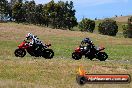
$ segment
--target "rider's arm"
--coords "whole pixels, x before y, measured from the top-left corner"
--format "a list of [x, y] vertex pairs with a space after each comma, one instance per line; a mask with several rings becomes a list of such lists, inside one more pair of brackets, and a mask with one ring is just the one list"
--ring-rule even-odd
[[34, 41], [36, 40], [32, 39], [29, 44], [30, 46], [34, 46], [32, 45], [36, 42]]

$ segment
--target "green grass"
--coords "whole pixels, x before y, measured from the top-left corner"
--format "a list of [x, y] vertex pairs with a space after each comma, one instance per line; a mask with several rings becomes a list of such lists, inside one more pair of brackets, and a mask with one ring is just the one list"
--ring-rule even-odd
[[[54, 50], [55, 54], [55, 57], [60, 57], [71, 58], [71, 54], [74, 50], [80, 43], [81, 38], [68, 38], [70, 37], [65, 38], [55, 37], [51, 37], [52, 41], [51, 40], [52, 44], [52, 47], [50, 47]], [[107, 52], [109, 56], [109, 60], [119, 59], [120, 60], [124, 59], [125, 60], [131, 60], [132, 58], [132, 45], [122, 45], [124, 44], [112, 45], [107, 43], [105, 44], [106, 43], [102, 44], [105, 45], [106, 49], [105, 51]], [[14, 56], [14, 51], [21, 42], [20, 40], [20, 42], [10, 41], [4, 41], [0, 42], [0, 56], [4, 56], [8, 54], [8, 56]], [[98, 41], [92, 41], [94, 42], [97, 47], [99, 43], [101, 45]], [[27, 56], [31, 56], [29, 55], [27, 54]]]
[[[128, 74], [126, 73], [132, 74], [132, 69], [130, 64], [126, 64], [113, 62], [106, 62], [92, 61], [81, 59], [83, 60], [77, 61], [76, 61], [69, 59], [63, 60], [65, 59], [56, 59], [58, 58], [51, 60], [37, 59], [29, 58], [25, 57], [27, 58], [19, 59], [17, 58], [9, 60], [4, 60], [0, 61], [0, 79], [4, 81], [8, 84], [3, 88], [10, 85], [14, 87], [19, 86], [19, 88], [22, 88], [22, 85], [18, 84], [17, 86], [15, 83], [11, 84], [8, 83], [8, 81], [12, 81], [15, 82], [20, 83], [27, 86], [25, 87], [27, 88], [32, 85], [32, 87], [35, 87], [37, 85], [42, 86], [42, 88], [46, 86], [48, 87], [61, 88], [68, 88], [75, 87], [73, 88], [81, 87], [76, 83], [75, 78], [77, 74], [77, 70], [79, 66], [83, 64], [84, 67], [87, 71], [87, 73], [95, 73], [93, 74], [101, 73], [105, 74], [106, 73], [123, 73]], [[87, 84], [82, 87], [87, 88], [91, 88], [95, 87], [104, 88], [110, 84], [102, 84], [104, 85], [98, 84]], [[126, 87], [127, 88], [131, 88], [132, 85], [131, 84], [127, 84], [121, 85], [116, 84], [111, 86], [113, 86], [113, 88], [122, 88]], [[109, 86], [106, 88], [110, 88]], [[5, 81], [6, 79], [7, 81]]]
[[[102, 74], [111, 74], [109, 73], [116, 74], [130, 74], [132, 77], [132, 43], [131, 39], [126, 39], [121, 36], [117, 37], [112, 37], [96, 34], [74, 31], [67, 31], [57, 30], [31, 25], [27, 25], [12, 23], [0, 23], [0, 31], [1, 29], [0, 36], [0, 88], [81, 88], [79, 87], [86, 88], [119, 88], [132, 88], [132, 83], [128, 84], [87, 84], [83, 86], [78, 85], [76, 82], [76, 76], [78, 71], [77, 71], [79, 66], [82, 65], [87, 72], [87, 73]], [[55, 57], [51, 60], [47, 60], [43, 58], [38, 58], [32, 57], [28, 54], [23, 58], [18, 58], [14, 56], [14, 51], [17, 47], [23, 40], [25, 36], [24, 36], [27, 32], [31, 32], [37, 34], [43, 42], [52, 44], [51, 48], [53, 49], [55, 53]], [[97, 46], [99, 45], [107, 47], [106, 48], [105, 52], [107, 52], [109, 56], [108, 61], [102, 62], [95, 60], [91, 61], [85, 58], [80, 59], [82, 60], [76, 61], [71, 58], [71, 54], [74, 50], [79, 45], [81, 41], [84, 37], [90, 37]]]

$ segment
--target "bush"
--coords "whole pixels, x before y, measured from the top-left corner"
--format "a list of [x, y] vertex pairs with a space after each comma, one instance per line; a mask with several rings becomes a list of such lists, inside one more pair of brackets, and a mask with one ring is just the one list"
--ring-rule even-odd
[[116, 34], [118, 31], [118, 27], [116, 21], [115, 21], [111, 19], [105, 19], [103, 22], [99, 23], [98, 30], [100, 34], [112, 36], [116, 36]]
[[126, 39], [127, 37], [127, 32], [128, 26], [129, 25], [125, 24], [122, 26], [123, 30], [123, 35]]
[[81, 22], [79, 23], [79, 27], [80, 31], [84, 31], [91, 32], [92, 33], [95, 27], [95, 21], [91, 20], [87, 18], [83, 18]]
[[132, 38], [132, 15], [129, 19], [128, 17], [128, 23], [122, 26], [123, 28], [123, 36], [126, 38]]
[[123, 34], [125, 38], [132, 38], [132, 30], [127, 30], [123, 31]]

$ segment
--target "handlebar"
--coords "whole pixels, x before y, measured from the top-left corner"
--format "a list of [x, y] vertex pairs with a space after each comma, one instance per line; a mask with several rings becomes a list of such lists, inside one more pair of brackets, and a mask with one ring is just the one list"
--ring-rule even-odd
[[46, 44], [47, 47], [51, 46], [51, 44]]

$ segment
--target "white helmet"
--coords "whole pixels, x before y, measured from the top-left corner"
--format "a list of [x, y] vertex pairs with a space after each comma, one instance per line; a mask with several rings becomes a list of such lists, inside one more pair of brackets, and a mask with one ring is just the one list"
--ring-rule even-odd
[[27, 40], [32, 39], [33, 38], [33, 34], [32, 33], [28, 33], [26, 36]]

